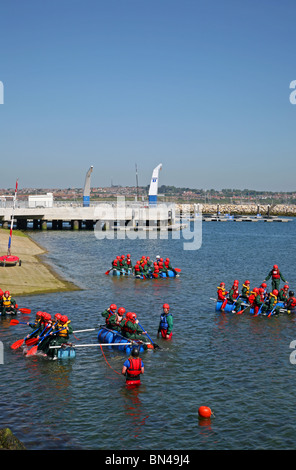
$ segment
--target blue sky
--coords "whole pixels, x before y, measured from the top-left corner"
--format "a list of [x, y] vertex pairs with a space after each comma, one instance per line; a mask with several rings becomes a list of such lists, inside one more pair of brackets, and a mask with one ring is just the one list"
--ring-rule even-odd
[[161, 162], [160, 184], [209, 189], [231, 188], [282, 191], [295, 191], [296, 106], [289, 103], [290, 82], [296, 79], [295, 52], [296, 26], [295, 21], [296, 5], [294, 0], [243, 0], [0, 0], [0, 79], [4, 86], [4, 104], [0, 104], [0, 142], [1, 170], [0, 188], [13, 187], [18, 176], [20, 187], [83, 187], [86, 170], [94, 164], [91, 186], [107, 186], [111, 184], [136, 185], [135, 164], [138, 168], [139, 185], [149, 185], [153, 168]]

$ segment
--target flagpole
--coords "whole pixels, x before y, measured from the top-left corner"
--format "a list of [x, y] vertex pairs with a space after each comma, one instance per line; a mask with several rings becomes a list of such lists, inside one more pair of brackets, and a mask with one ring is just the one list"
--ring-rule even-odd
[[13, 210], [11, 218], [10, 234], [9, 237], [8, 246], [8, 250], [7, 255], [10, 256], [11, 254], [11, 248], [12, 234], [14, 219], [14, 212], [16, 203], [16, 199], [18, 186], [18, 180], [17, 178], [16, 183], [15, 192], [13, 202]]

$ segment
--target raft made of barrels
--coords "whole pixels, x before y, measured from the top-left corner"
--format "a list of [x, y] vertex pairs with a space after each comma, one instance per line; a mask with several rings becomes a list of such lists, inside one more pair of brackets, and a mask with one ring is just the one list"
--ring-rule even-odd
[[[227, 302], [227, 303], [224, 308], [224, 313], [228, 313], [232, 312], [235, 308], [236, 304]], [[221, 311], [222, 304], [223, 302], [221, 301], [217, 301], [216, 304], [216, 311]], [[241, 305], [241, 309], [244, 309], [250, 306], [250, 305], [246, 303], [242, 303]], [[280, 307], [283, 308], [284, 306], [284, 302], [277, 302], [276, 307]], [[249, 312], [251, 315], [254, 314], [254, 309], [255, 308], [251, 307]], [[267, 315], [271, 312], [270, 310], [266, 312], [265, 315]]]
[[[111, 330], [103, 326], [98, 332], [98, 342], [101, 343], [110, 344], [110, 348], [114, 348], [115, 349], [127, 353], [125, 354], [130, 354], [132, 349], [131, 340], [124, 337], [119, 333], [117, 331]], [[137, 340], [132, 340], [139, 348], [139, 352], [144, 352], [144, 348], [142, 344], [138, 344]]]
[[153, 274], [154, 273], [149, 272], [144, 274], [135, 275], [136, 278], [141, 279], [151, 279], [168, 278], [172, 278], [176, 277], [176, 275], [173, 270], [168, 270], [167, 273], [163, 272], [160, 272], [157, 276], [156, 278]]

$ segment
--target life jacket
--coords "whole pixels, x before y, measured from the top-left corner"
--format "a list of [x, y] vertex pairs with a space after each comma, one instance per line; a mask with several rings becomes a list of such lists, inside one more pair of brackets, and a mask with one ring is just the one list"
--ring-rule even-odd
[[10, 295], [7, 299], [7, 297], [3, 296], [3, 306], [6, 307], [10, 307], [11, 305], [11, 297]]
[[249, 303], [252, 305], [254, 304], [255, 298], [256, 296], [254, 292], [251, 292], [250, 296], [248, 298]]
[[131, 260], [132, 259], [128, 258], [126, 260], [127, 265], [130, 266], [131, 264]]
[[167, 317], [173, 315], [170, 313], [166, 314], [161, 314], [160, 319], [160, 325], [159, 325], [161, 330], [167, 330], [168, 326], [169, 326], [167, 321]]
[[283, 288], [281, 289], [280, 290], [281, 294], [282, 292], [282, 297], [287, 300], [287, 294], [284, 290]]
[[109, 321], [110, 319], [114, 314], [110, 309], [108, 317], [107, 316], [105, 321], [107, 326], [108, 324], [109, 326]]
[[58, 332], [58, 336], [61, 337], [63, 337], [68, 338], [69, 334], [68, 330], [67, 329], [68, 324], [69, 326], [70, 321], [69, 321], [64, 324], [58, 324], [58, 328], [60, 331]]
[[272, 278], [275, 279], [280, 279], [280, 272], [278, 268], [277, 269], [273, 269], [272, 272]]
[[243, 288], [247, 289], [246, 290], [245, 296], [246, 294], [248, 297], [250, 290], [250, 289], [248, 285], [243, 284]]
[[226, 293], [226, 289], [219, 286], [217, 287], [217, 291], [218, 299], [220, 300], [224, 300], [225, 298]]
[[292, 297], [288, 299], [288, 304], [289, 308], [293, 308], [292, 309], [296, 307], [296, 298], [294, 297]]
[[274, 295], [271, 291], [269, 295], [270, 296], [269, 300], [271, 301], [273, 297], [274, 299], [274, 303], [273, 304], [274, 306], [277, 302], [277, 297], [278, 296]]
[[141, 362], [142, 364], [141, 358], [137, 357], [138, 358], [133, 357], [129, 357], [130, 366], [128, 367], [126, 371], [127, 373], [127, 378], [134, 379], [139, 379], [141, 372]]
[[112, 263], [112, 266], [116, 268], [118, 267], [118, 263], [115, 259]]
[[128, 326], [127, 325], [128, 322], [132, 320], [126, 319], [125, 318], [125, 322], [123, 326], [122, 325], [122, 330], [124, 333], [128, 333], [133, 334], [135, 331]]
[[137, 263], [134, 267], [135, 271], [140, 272], [140, 265], [138, 264]]
[[165, 261], [165, 266], [168, 270], [169, 267], [169, 264], [171, 264], [167, 261]]
[[233, 292], [232, 296], [235, 300], [239, 295], [239, 291], [237, 286], [233, 286], [232, 288]]

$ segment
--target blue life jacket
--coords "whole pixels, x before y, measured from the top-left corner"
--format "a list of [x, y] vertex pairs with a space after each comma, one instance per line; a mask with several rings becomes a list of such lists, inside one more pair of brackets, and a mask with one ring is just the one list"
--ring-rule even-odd
[[161, 314], [160, 319], [160, 329], [162, 329], [166, 330], [168, 327], [169, 326], [167, 321], [167, 317], [170, 315], [173, 315], [170, 313], [166, 314]]

